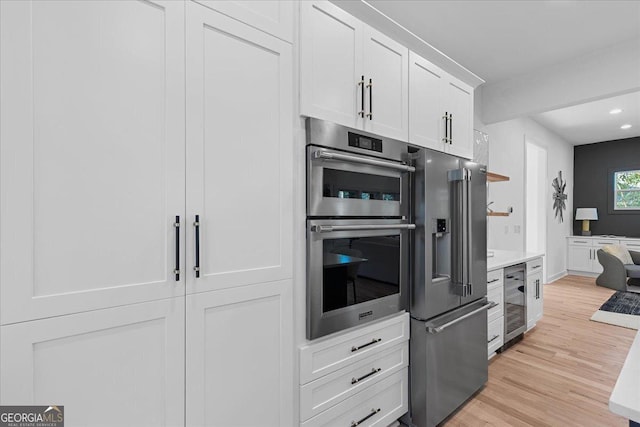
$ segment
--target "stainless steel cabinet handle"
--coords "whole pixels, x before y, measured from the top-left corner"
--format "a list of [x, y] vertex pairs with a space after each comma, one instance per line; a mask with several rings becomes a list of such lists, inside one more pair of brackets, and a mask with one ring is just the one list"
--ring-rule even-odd
[[575, 240], [574, 243], [582, 243], [586, 244], [589, 242], [585, 241], [581, 241]]
[[381, 167], [409, 172], [415, 172], [415, 167], [399, 163], [392, 162], [365, 157], [356, 156], [345, 154], [330, 152], [323, 150], [316, 150], [313, 155], [315, 159], [332, 160], [346, 161], [347, 162], [358, 163]]
[[369, 225], [346, 225], [342, 226], [334, 225], [315, 225], [311, 226], [311, 231], [314, 232], [327, 233], [325, 232], [346, 231], [369, 230], [411, 230], [415, 229], [415, 224], [397, 224], [391, 225], [371, 224]]
[[488, 343], [490, 343], [499, 338], [501, 336], [499, 335], [495, 335], [491, 337], [492, 338], [488, 340]]
[[360, 420], [358, 421], [352, 421], [351, 423], [351, 427], [355, 427], [361, 424], [368, 419], [380, 412], [381, 410], [380, 408], [376, 409], [372, 408], [371, 411], [371, 413]]
[[452, 132], [452, 118], [453, 120], [452, 114], [449, 114], [449, 143], [451, 146], [453, 141]]
[[497, 279], [493, 279], [487, 282], [489, 284], [496, 282], [500, 280], [499, 278], [495, 278]]
[[175, 216], [174, 229], [175, 227], [175, 267], [173, 272], [175, 276], [175, 281], [180, 281], [180, 216]]
[[456, 319], [443, 325], [436, 327], [427, 327], [427, 332], [434, 334], [441, 332], [447, 328], [464, 320], [484, 310], [487, 310], [492, 304], [486, 303], [481, 307]]
[[536, 269], [541, 267], [541, 265], [535, 265], [537, 266], [533, 266], [532, 269]]
[[370, 342], [357, 347], [355, 346], [354, 345], [351, 349], [351, 352], [355, 352], [374, 344], [375, 344], [382, 341], [382, 339], [380, 338], [375, 338], [370, 341]]
[[351, 379], [351, 384], [354, 385], [363, 380], [381, 371], [381, 368], [372, 368], [371, 372], [368, 373], [356, 379], [355, 377]]
[[195, 230], [195, 264], [194, 269], [196, 278], [200, 278], [200, 226], [199, 215], [195, 215], [195, 220], [194, 224]]

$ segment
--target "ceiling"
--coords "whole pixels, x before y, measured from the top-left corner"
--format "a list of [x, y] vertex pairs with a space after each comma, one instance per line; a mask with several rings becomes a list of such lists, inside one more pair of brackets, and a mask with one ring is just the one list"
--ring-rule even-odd
[[[492, 1], [486, 0], [475, 1], [459, 0], [455, 1], [365, 0], [369, 4], [491, 84], [548, 68], [565, 61], [632, 40], [640, 40], [640, 0], [615, 1], [581, 0]], [[534, 115], [532, 118], [574, 144], [583, 144], [635, 136], [640, 136], [639, 109], [640, 98], [637, 93], [600, 100]], [[616, 117], [610, 116], [608, 112], [614, 104], [625, 111]], [[619, 128], [621, 120], [633, 126], [625, 132]]]

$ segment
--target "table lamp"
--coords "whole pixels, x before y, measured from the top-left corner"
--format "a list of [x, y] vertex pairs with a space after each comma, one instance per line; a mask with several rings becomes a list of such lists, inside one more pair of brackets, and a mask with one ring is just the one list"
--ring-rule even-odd
[[582, 220], [582, 236], [590, 236], [591, 232], [589, 228], [589, 220], [598, 220], [597, 208], [577, 208], [576, 213], [575, 220]]

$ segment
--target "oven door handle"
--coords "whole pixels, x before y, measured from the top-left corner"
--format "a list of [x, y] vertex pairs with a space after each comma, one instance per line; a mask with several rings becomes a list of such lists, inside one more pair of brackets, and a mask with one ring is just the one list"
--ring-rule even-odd
[[416, 228], [415, 224], [393, 224], [387, 225], [373, 224], [368, 225], [315, 225], [311, 226], [311, 232], [317, 232], [322, 233], [338, 231], [347, 231], [370, 230], [412, 230]]
[[453, 320], [440, 326], [434, 327], [429, 326], [426, 328], [428, 333], [436, 334], [441, 332], [447, 328], [464, 320], [470, 317], [475, 315], [480, 312], [487, 309], [492, 308], [492, 302], [488, 302], [477, 309], [472, 311]]
[[314, 159], [333, 160], [343, 161], [357, 163], [398, 170], [406, 172], [415, 172], [415, 167], [403, 164], [363, 157], [325, 151], [326, 150], [316, 150], [313, 155]]

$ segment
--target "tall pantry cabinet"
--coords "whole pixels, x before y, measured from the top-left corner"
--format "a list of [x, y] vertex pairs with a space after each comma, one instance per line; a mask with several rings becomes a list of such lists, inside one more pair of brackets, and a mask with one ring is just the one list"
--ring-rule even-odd
[[0, 89], [2, 93], [0, 124], [1, 179], [0, 184], [0, 404], [64, 404], [68, 425], [92, 425], [105, 421], [95, 417], [106, 408], [116, 408], [118, 419], [134, 425], [228, 425], [241, 417], [240, 424], [279, 425], [290, 424], [292, 395], [292, 176], [292, 104], [291, 13], [277, 2], [254, 2], [254, 11], [234, 3], [159, 1], [140, 2], [0, 2]]

